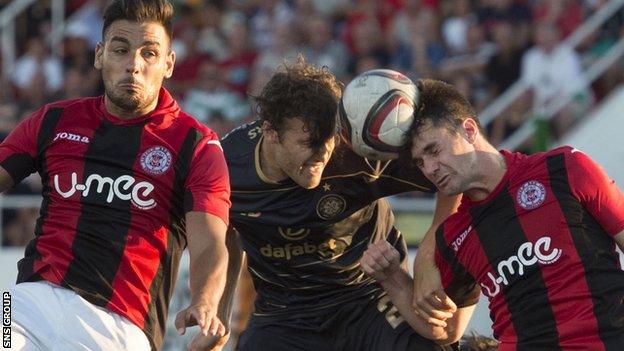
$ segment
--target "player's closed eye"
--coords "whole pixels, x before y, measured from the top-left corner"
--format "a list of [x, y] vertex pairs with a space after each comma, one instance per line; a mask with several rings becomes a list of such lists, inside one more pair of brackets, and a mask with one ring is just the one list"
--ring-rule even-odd
[[153, 58], [158, 56], [156, 52], [152, 51], [144, 51], [143, 54], [144, 57], [149, 58]]

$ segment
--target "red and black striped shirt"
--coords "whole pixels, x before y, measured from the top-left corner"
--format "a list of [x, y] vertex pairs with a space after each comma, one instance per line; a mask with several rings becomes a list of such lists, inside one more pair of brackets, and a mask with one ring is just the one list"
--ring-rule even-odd
[[128, 120], [119, 119], [106, 111], [103, 97], [65, 101], [46, 105], [18, 125], [0, 146], [0, 164], [12, 177], [16, 184], [35, 171], [42, 176], [43, 200], [33, 239], [26, 248], [25, 256], [18, 264], [18, 283], [42, 279], [73, 290], [92, 303], [124, 316], [144, 330], [154, 348], [159, 348], [162, 342], [169, 301], [172, 293], [180, 257], [186, 244], [185, 213], [189, 211], [201, 211], [213, 214], [228, 222], [229, 200], [229, 180], [225, 160], [216, 134], [183, 112], [165, 89], [161, 89], [157, 108], [147, 115]]
[[530, 156], [502, 151], [508, 170], [499, 184], [486, 199], [476, 202], [464, 197], [457, 213], [450, 217], [438, 231], [436, 258], [447, 293], [464, 306], [476, 303], [480, 290], [488, 297], [495, 336], [502, 342], [498, 350], [624, 350], [624, 314], [622, 302], [624, 295], [624, 273], [620, 267], [613, 236], [624, 230], [624, 195], [614, 182], [607, 177], [603, 170], [586, 155], [567, 146], [548, 152]]

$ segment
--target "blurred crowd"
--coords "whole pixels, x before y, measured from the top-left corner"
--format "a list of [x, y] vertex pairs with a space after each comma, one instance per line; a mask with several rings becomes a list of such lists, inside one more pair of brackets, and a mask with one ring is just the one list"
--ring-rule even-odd
[[[624, 34], [624, 11], [620, 11], [575, 48], [557, 45], [579, 27], [593, 13], [606, 4], [608, 0], [177, 0], [173, 48], [178, 56], [173, 76], [165, 84], [186, 111], [222, 135], [234, 127], [254, 118], [252, 98], [280, 64], [302, 52], [310, 62], [328, 67], [345, 83], [359, 73], [374, 68], [394, 68], [414, 78], [425, 77], [442, 79], [454, 85], [481, 111], [512, 84], [522, 78], [533, 88], [487, 127], [494, 146], [499, 144], [530, 116], [526, 111], [538, 114], [562, 94], [573, 94], [574, 98], [553, 121], [552, 134], [559, 135], [624, 78], [621, 60], [585, 90], [582, 72], [587, 65], [605, 53]], [[17, 18], [17, 60], [13, 69], [0, 75], [0, 138], [6, 136], [22, 119], [47, 102], [102, 94], [103, 87], [98, 73], [93, 69], [94, 47], [101, 40], [102, 12], [108, 0], [66, 0], [66, 23], [60, 56], [58, 48], [50, 47], [51, 9], [49, 0], [38, 0]], [[2, 245], [23, 245], [31, 237], [34, 211], [25, 209], [4, 211]], [[19, 194], [40, 193], [34, 180], [14, 189]], [[8, 4], [10, 0], [0, 0], [0, 9]], [[8, 235], [12, 231], [23, 235]]]

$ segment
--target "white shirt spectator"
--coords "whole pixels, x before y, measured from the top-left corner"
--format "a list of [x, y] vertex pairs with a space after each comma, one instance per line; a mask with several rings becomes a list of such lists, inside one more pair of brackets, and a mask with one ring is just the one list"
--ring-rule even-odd
[[525, 53], [522, 59], [521, 79], [530, 85], [534, 94], [534, 107], [541, 111], [545, 108], [560, 96], [567, 94], [572, 95], [579, 91], [579, 87], [584, 83], [584, 78], [582, 74], [582, 68], [579, 55], [571, 48], [560, 44], [549, 52], [547, 52], [537, 46], [530, 49]]
[[42, 59], [40, 59], [33, 55], [27, 54], [18, 59], [15, 64], [15, 68], [11, 75], [11, 81], [20, 89], [29, 89], [33, 78], [39, 72], [43, 73], [46, 81], [46, 91], [49, 93], [54, 93], [63, 87], [63, 65], [60, 60], [52, 56], [47, 56]]
[[239, 122], [248, 117], [251, 113], [250, 107], [246, 100], [235, 93], [230, 91], [220, 89], [215, 91], [207, 91], [199, 89], [193, 89], [186, 93], [183, 110], [189, 114], [195, 117], [201, 122], [210, 126], [211, 121], [214, 117], [219, 116], [224, 120], [230, 122]]

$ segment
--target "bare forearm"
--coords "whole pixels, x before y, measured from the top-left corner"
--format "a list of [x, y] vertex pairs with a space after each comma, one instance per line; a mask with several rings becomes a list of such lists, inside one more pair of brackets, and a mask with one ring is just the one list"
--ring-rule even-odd
[[239, 278], [244, 255], [240, 246], [239, 239], [236, 232], [228, 231], [226, 242], [228, 254], [228, 261], [226, 279], [224, 290], [219, 305], [219, 309], [217, 314], [220, 319], [225, 325], [227, 330], [230, 331], [230, 322], [233, 304], [233, 299]]
[[202, 302], [214, 307], [218, 306], [220, 300], [225, 288], [228, 265], [228, 253], [224, 244], [220, 244], [209, 247], [191, 261], [190, 266], [190, 285], [192, 304]]
[[402, 316], [411, 327], [422, 336], [437, 341], [447, 339], [446, 331], [441, 327], [431, 325], [414, 313], [412, 305], [412, 298], [413, 288], [412, 279], [408, 273], [401, 269], [396, 269], [388, 278], [380, 283]]

